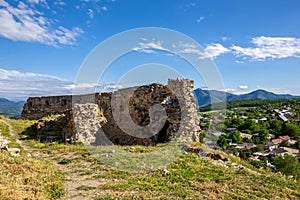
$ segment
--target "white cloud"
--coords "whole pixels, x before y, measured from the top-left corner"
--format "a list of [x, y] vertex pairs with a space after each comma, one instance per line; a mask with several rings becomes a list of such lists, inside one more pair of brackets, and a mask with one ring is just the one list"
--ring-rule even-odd
[[122, 87], [116, 83], [84, 83], [76, 84], [58, 77], [45, 74], [41, 74], [25, 72], [22, 72], [14, 70], [10, 70], [0, 69], [0, 97], [17, 100], [23, 100], [29, 97], [34, 96], [41, 96], [60, 95], [73, 94], [73, 92], [84, 94], [89, 93], [100, 91], [102, 92], [113, 91]]
[[57, 6], [65, 6], [66, 4], [66, 3], [60, 0], [57, 1], [56, 0], [53, 4]]
[[268, 59], [279, 59], [291, 57], [300, 57], [300, 40], [299, 38], [287, 37], [269, 37], [262, 36], [258, 37], [252, 38], [252, 42], [254, 45], [254, 47], [248, 47], [246, 48], [234, 45], [231, 48], [233, 52], [236, 56], [245, 58], [249, 58], [254, 61], [262, 61]]
[[206, 17], [202, 16], [197, 19], [197, 23], [198, 23], [202, 22], [205, 18]]
[[[33, 7], [20, 1], [16, 7], [12, 6], [4, 0], [0, 0], [0, 5], [2, 6], [0, 9], [0, 21], [1, 21], [6, 23], [0, 23], [0, 35], [8, 39], [16, 41], [37, 42], [48, 45], [54, 46], [58, 46], [59, 44], [68, 45], [73, 45], [77, 42], [77, 37], [83, 33], [81, 29], [77, 27], [71, 28], [73, 29], [68, 29], [62, 26], [55, 27], [53, 20], [48, 18], [44, 17], [43, 13], [37, 10]], [[38, 2], [37, 0], [31, 2]]]
[[102, 9], [103, 11], [107, 11], [109, 9], [105, 6], [103, 6]]
[[[100, 0], [81, 0], [80, 3], [80, 5], [76, 5], [75, 8], [76, 9], [78, 10], [83, 9], [87, 9], [87, 14], [90, 19], [94, 19], [97, 14], [101, 14], [102, 16], [103, 12], [104, 12], [108, 11], [108, 7], [109, 3], [112, 3], [116, 1], [117, 0], [104, 0], [106, 1]], [[89, 21], [88, 21], [89, 23], [91, 22]]]
[[49, 9], [49, 8], [48, 4], [46, 0], [27, 0], [28, 2], [29, 3], [35, 5], [33, 4], [37, 4]]
[[93, 19], [94, 17], [94, 13], [92, 9], [88, 9], [88, 12], [87, 12], [90, 18]]
[[222, 39], [222, 41], [228, 41], [232, 39], [229, 37], [224, 36], [220, 39]]
[[144, 38], [141, 38], [142, 42], [137, 47], [133, 48], [134, 51], [138, 51], [146, 53], [155, 53], [154, 49], [155, 50], [159, 50], [171, 52], [175, 54], [178, 53], [189, 54], [193, 54], [197, 55], [199, 59], [205, 59], [209, 58], [213, 59], [222, 54], [224, 54], [229, 52], [231, 51], [220, 44], [211, 44], [207, 45], [205, 49], [203, 51], [200, 46], [193, 43], [187, 43], [180, 41], [180, 42], [176, 44], [172, 44], [172, 48], [170, 49], [167, 48], [163, 46], [163, 42], [154, 40], [150, 41]]
[[236, 60], [235, 63], [239, 64], [243, 64], [244, 62], [245, 61]]
[[206, 49], [205, 47], [205, 52], [207, 53], [210, 58], [215, 58], [220, 55], [230, 52], [231, 51], [220, 44], [209, 44], [211, 45], [207, 45]]
[[274, 88], [267, 88], [269, 89], [264, 89], [271, 92], [272, 92], [276, 94], [287, 94], [296, 95], [300, 95], [300, 93], [299, 88], [297, 92], [297, 90], [290, 89]]
[[144, 42], [142, 42], [138, 44], [139, 45], [131, 50], [140, 52], [149, 53], [153, 53], [156, 51], [154, 50], [168, 51], [168, 49], [167, 49], [162, 46], [162, 42], [153, 40], [148, 42], [147, 39], [142, 38], [143, 41], [146, 41]]
[[223, 90], [225, 92], [232, 93], [236, 91], [236, 89], [232, 88], [227, 88]]
[[41, 78], [44, 79], [55, 79], [63, 81], [63, 79], [59, 79], [59, 78], [54, 76], [42, 74], [32, 73], [26, 72], [22, 72], [15, 70], [10, 70], [0, 69], [0, 79], [3, 80], [15, 79], [16, 80], [29, 79], [33, 79], [37, 80]]
[[244, 90], [248, 89], [248, 86], [246, 85], [241, 85], [240, 84], [239, 89]]
[[231, 51], [220, 44], [211, 44], [207, 45], [205, 49], [203, 51], [198, 45], [191, 43], [180, 43], [179, 45], [175, 45], [172, 47], [177, 48], [178, 48], [180, 53], [192, 54], [196, 54], [197, 55], [199, 59], [205, 59], [209, 58], [213, 59], [222, 54], [230, 52]]
[[173, 49], [174, 48], [180, 49], [179, 50], [180, 53], [193, 54], [197, 54], [195, 55], [201, 56], [205, 55], [205, 52], [204, 51], [200, 49], [200, 47], [193, 43], [186, 43], [180, 42], [179, 44], [175, 45], [173, 45]]

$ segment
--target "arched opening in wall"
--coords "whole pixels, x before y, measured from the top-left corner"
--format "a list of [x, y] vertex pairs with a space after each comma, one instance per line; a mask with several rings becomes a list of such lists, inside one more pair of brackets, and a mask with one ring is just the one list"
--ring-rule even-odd
[[50, 102], [47, 100], [46, 99], [45, 104], [46, 106], [50, 106]]
[[32, 107], [33, 103], [32, 105], [32, 102], [29, 102], [29, 106]]

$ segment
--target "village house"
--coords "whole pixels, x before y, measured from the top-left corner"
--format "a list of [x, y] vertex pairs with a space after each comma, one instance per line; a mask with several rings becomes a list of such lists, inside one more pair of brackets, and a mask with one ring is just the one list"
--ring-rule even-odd
[[235, 148], [243, 150], [248, 150], [253, 148], [257, 146], [254, 144], [248, 143], [244, 143], [242, 144], [237, 144], [235, 147]]
[[290, 139], [291, 138], [287, 135], [283, 135], [285, 136], [279, 136], [279, 139], [281, 139], [285, 141], [289, 141]]
[[277, 145], [272, 142], [265, 142], [263, 145], [264, 149], [266, 150], [270, 150], [271, 151], [278, 147]]
[[238, 129], [230, 127], [225, 130], [228, 132], [229, 132], [237, 130]]
[[240, 134], [241, 138], [246, 139], [244, 138], [251, 139], [252, 137], [252, 135], [251, 134], [241, 133]]
[[270, 141], [276, 145], [280, 144], [283, 140], [281, 139], [274, 139]]
[[278, 114], [277, 117], [278, 119], [285, 122], [288, 121], [288, 118], [286, 117], [282, 114]]
[[271, 151], [269, 153], [270, 156], [280, 155], [284, 155], [284, 154], [288, 153], [288, 151], [283, 149], [284, 148], [276, 148]]
[[299, 153], [299, 151], [300, 150], [291, 148], [285, 147], [281, 147], [288, 152], [290, 154], [295, 154], [295, 155]]

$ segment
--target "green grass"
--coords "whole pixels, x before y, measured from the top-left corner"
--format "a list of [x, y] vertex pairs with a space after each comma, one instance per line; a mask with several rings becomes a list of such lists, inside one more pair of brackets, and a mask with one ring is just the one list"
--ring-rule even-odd
[[[101, 186], [101, 189], [106, 190], [118, 191], [126, 194], [135, 191], [136, 198], [149, 198], [154, 194], [153, 198], [162, 199], [200, 199], [204, 198], [215, 199], [230, 199], [234, 198], [243, 199], [258, 199], [262, 198], [273, 199], [276, 197], [283, 199], [287, 198], [296, 199], [300, 197], [300, 185], [289, 179], [268, 173], [261, 175], [256, 175], [244, 170], [236, 170], [229, 168], [228, 169], [212, 164], [211, 161], [199, 158], [194, 155], [183, 155], [176, 161], [166, 168], [170, 171], [170, 175], [166, 176], [162, 176], [161, 171], [157, 171], [149, 174], [129, 174], [130, 178], [126, 180], [115, 183], [109, 183]], [[129, 198], [129, 196], [123, 198]], [[113, 194], [114, 196], [117, 192]]]
[[56, 169], [48, 162], [24, 156], [14, 157], [10, 156], [7, 152], [1, 151], [0, 154], [0, 177], [1, 175], [0, 184], [0, 197], [5, 199], [55, 199], [60, 197], [64, 195], [63, 184], [63, 176], [61, 172]]
[[[207, 158], [199, 158], [193, 154], [184, 154], [172, 143], [155, 146], [110, 146], [87, 148], [82, 144], [75, 144], [43, 143], [29, 139], [23, 141], [34, 150], [46, 154], [63, 168], [71, 169], [70, 173], [74, 173], [89, 180], [98, 180], [105, 184], [94, 185], [82, 184], [75, 188], [81, 193], [102, 193], [94, 199], [121, 199], [300, 199], [300, 184], [284, 176], [276, 174], [266, 170], [258, 169], [234, 156], [229, 156], [221, 152], [215, 151], [210, 152], [221, 154], [229, 159], [232, 164], [245, 166], [245, 169], [239, 169], [229, 164], [225, 167]], [[19, 199], [14, 196], [30, 199], [48, 199], [61, 197], [64, 193], [62, 185], [64, 180], [62, 172], [48, 162], [23, 156], [16, 158], [10, 156], [5, 152], [0, 152], [0, 162], [5, 164], [0, 165], [0, 196], [9, 199]], [[15, 120], [13, 125], [19, 131], [25, 130], [31, 122], [26, 122]], [[163, 176], [161, 171], [165, 168], [169, 171], [169, 175]], [[193, 147], [202, 147], [200, 143], [193, 143]], [[6, 126], [1, 126], [4, 130]]]
[[9, 127], [5, 124], [1, 122], [0, 123], [0, 129], [2, 132], [2, 134], [1, 135], [7, 138], [10, 142], [8, 145], [9, 148], [17, 148], [22, 149], [22, 147], [16, 142], [14, 137], [9, 134]]
[[[13, 158], [7, 151], [0, 151], [0, 195], [0, 199], [56, 199], [61, 197], [64, 195], [63, 182], [63, 174], [56, 168], [48, 162], [42, 159], [39, 159], [27, 156], [27, 153], [22, 150], [19, 156]], [[33, 123], [29, 121], [19, 120], [12, 120], [2, 117], [1, 119], [6, 121], [10, 123], [13, 127], [13, 131], [19, 133], [25, 129]], [[21, 148], [19, 144], [15, 142], [15, 137], [9, 134], [9, 130], [8, 126], [0, 122], [0, 129], [3, 136], [9, 138], [10, 142], [9, 147], [14, 147]]]
[[86, 191], [90, 190], [94, 190], [97, 188], [95, 187], [83, 185], [80, 186], [75, 189], [79, 190], [83, 190]]

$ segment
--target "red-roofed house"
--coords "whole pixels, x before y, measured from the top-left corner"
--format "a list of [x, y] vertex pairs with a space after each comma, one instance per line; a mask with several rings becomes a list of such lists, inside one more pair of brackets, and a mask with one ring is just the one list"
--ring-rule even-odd
[[287, 135], [283, 136], [279, 136], [279, 140], [280, 139], [288, 141], [290, 140], [290, 137]]
[[272, 142], [273, 143], [276, 145], [281, 143], [282, 141], [282, 139], [273, 139]]

